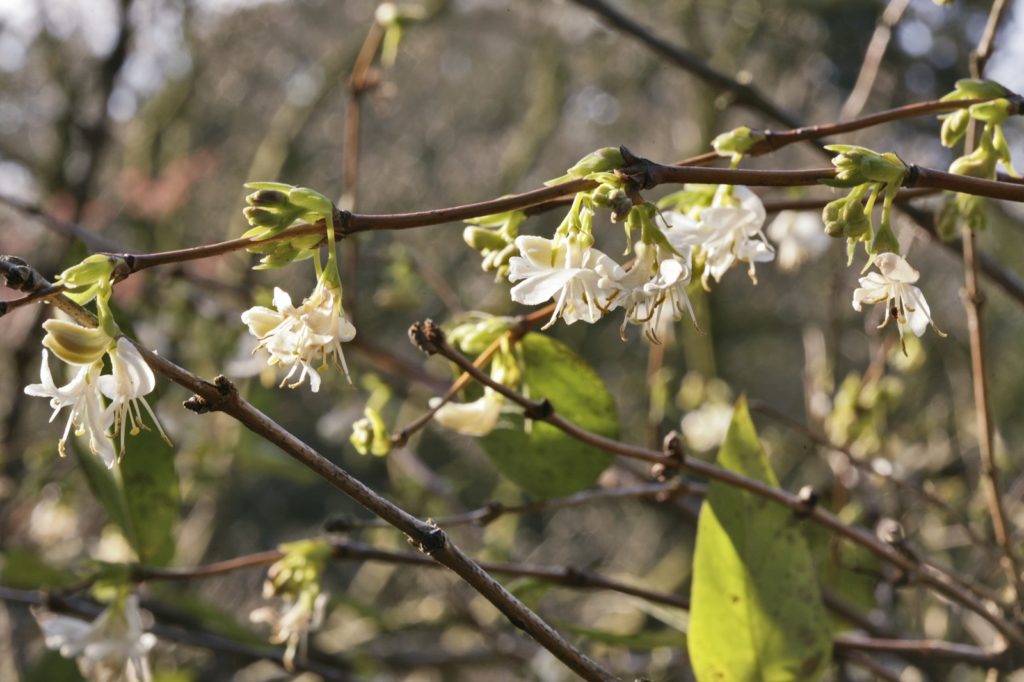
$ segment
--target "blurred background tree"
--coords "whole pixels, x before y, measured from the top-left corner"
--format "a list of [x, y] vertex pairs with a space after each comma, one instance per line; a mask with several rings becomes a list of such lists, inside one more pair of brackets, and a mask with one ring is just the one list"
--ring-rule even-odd
[[[239, 0], [0, 1], [0, 252], [23, 256], [51, 276], [95, 250], [147, 252], [220, 241], [242, 234], [243, 182], [276, 179], [343, 197], [342, 163], [349, 76], [375, 13], [374, 0], [263, 2]], [[738, 271], [696, 301], [702, 334], [684, 320], [653, 346], [635, 332], [622, 344], [616, 320], [550, 331], [593, 364], [616, 397], [624, 441], [652, 444], [681, 424], [690, 449], [709, 458], [720, 440], [713, 411], [743, 392], [767, 409], [754, 414], [783, 487], [818, 486], [843, 519], [871, 527], [879, 517], [896, 517], [928, 556], [986, 583], [995, 562], [961, 524], [989, 532], [981, 495], [960, 264], [908, 222], [899, 223], [901, 243], [912, 251], [937, 323], [950, 337], [926, 336], [901, 355], [889, 332], [848, 306], [856, 280], [838, 243], [792, 272], [762, 267], [756, 288]], [[705, 151], [712, 136], [737, 126], [785, 127], [662, 59], [573, 2], [453, 0], [432, 6], [430, 19], [407, 28], [394, 67], [373, 69], [363, 96], [358, 210], [391, 214], [471, 202], [537, 187], [595, 148], [620, 144], [663, 163]], [[422, 412], [451, 376], [441, 360], [425, 361], [404, 339], [410, 322], [429, 317], [449, 323], [468, 311], [521, 314], [451, 225], [418, 230], [359, 234], [357, 256], [346, 256], [346, 302], [360, 333], [348, 356], [355, 384], [332, 374], [319, 394], [279, 391], [252, 350], [238, 315], [279, 285], [297, 295], [312, 285], [301, 269], [254, 274], [251, 257], [239, 254], [136, 275], [115, 290], [115, 302], [143, 344], [204, 376], [226, 373], [252, 402], [382, 493], [424, 518], [525, 499], [470, 439], [431, 427], [385, 458], [359, 457], [347, 441], [372, 391], [389, 392], [385, 420], [399, 426]], [[342, 664], [361, 680], [560, 680], [570, 675], [475, 594], [443, 573], [372, 562], [340, 561], [326, 572], [332, 603], [313, 656]], [[885, 3], [788, 0], [630, 2], [619, 3], [638, 22], [761, 92], [805, 123], [836, 121], [850, 94]], [[174, 564], [186, 566], [262, 550], [319, 533], [326, 519], [367, 514], [224, 416], [197, 418], [181, 409], [182, 391], [164, 386], [155, 408], [175, 442], [181, 501]], [[35, 381], [43, 306], [20, 309], [0, 322], [0, 582], [14, 586], [44, 585], [43, 570], [64, 571], [85, 559], [130, 560], [130, 549], [92, 497], [74, 459], [57, 459], [44, 405], [24, 399], [21, 387]], [[485, 527], [453, 527], [453, 537], [477, 557], [579, 567], [636, 580], [663, 592], [687, 594], [694, 533], [693, 520], [672, 506], [625, 500], [498, 519]], [[572, 591], [519, 579], [517, 593], [612, 668], [662, 679], [689, 679], [678, 611], [615, 593]], [[861, 108], [867, 112], [941, 96], [962, 76], [988, 15], [986, 2], [894, 1], [892, 39]], [[1021, 304], [988, 285], [987, 327], [993, 413], [1011, 520], [1024, 529], [1024, 361]], [[259, 603], [259, 570], [189, 583], [151, 585], [147, 594], [175, 608], [159, 615], [257, 643], [245, 616]], [[899, 591], [869, 571], [856, 604], [865, 614], [884, 613], [889, 626], [943, 639], [992, 638], [984, 623], [916, 590]], [[77, 680], [74, 666], [47, 652], [25, 608], [0, 605], [0, 679]], [[153, 660], [160, 680], [270, 680], [283, 675], [277, 666], [199, 647], [163, 644]], [[939, 145], [935, 118], [923, 116], [842, 138], [942, 169], [953, 156]], [[1019, 205], [998, 204], [980, 244], [1010, 270], [1024, 272], [1024, 213]], [[1024, 91], [1024, 1], [1015, 1], [987, 75], [1015, 91]], [[894, 659], [885, 663], [906, 679], [982, 680], [982, 672], [962, 666], [939, 671]], [[748, 163], [756, 169], [822, 166], [812, 149], [796, 145]], [[848, 447], [870, 465], [861, 469], [772, 416], [767, 407]], [[393, 529], [354, 530], [355, 538], [400, 550], [406, 543]], [[605, 472], [601, 485], [638, 480], [646, 473], [625, 462]], [[885, 481], [888, 476], [943, 499], [945, 510]], [[620, 230], [606, 225], [598, 241], [609, 254], [619, 247]], [[529, 233], [549, 233], [559, 218], [550, 214], [525, 225]], [[1006, 133], [1020, 157], [1024, 130], [1017, 120]], [[830, 194], [764, 191], [765, 201]]]

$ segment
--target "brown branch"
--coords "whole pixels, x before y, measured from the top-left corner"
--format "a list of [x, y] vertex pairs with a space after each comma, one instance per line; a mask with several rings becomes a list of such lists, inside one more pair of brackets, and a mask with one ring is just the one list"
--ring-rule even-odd
[[933, 640], [872, 639], [854, 635], [836, 635], [834, 642], [835, 650], [843, 652], [853, 651], [868, 652], [875, 654], [893, 654], [912, 659], [923, 660], [939, 660], [969, 663], [980, 666], [1008, 669], [1014, 665], [1007, 649], [991, 651], [976, 646]]
[[846, 539], [860, 545], [879, 558], [900, 570], [908, 580], [916, 581], [981, 616], [1016, 646], [1024, 647], [1024, 630], [991, 609], [987, 604], [961, 585], [962, 580], [935, 566], [917, 561], [911, 552], [883, 541], [865, 529], [846, 524], [833, 514], [815, 506], [809, 508], [806, 500], [799, 496], [709, 463], [691, 458], [682, 460], [648, 448], [615, 441], [582, 429], [557, 415], [555, 406], [546, 400], [534, 401], [497, 382], [473, 367], [472, 363], [449, 345], [438, 327], [429, 321], [414, 325], [409, 334], [418, 346], [427, 353], [437, 353], [453, 362], [479, 382], [494, 389], [508, 399], [523, 407], [528, 418], [547, 422], [581, 441], [615, 454], [660, 464], [671, 469], [681, 468], [690, 473], [747, 491], [790, 509], [796, 513], [817, 523]]
[[[619, 679], [578, 650], [457, 547], [443, 530], [432, 524], [420, 520], [380, 495], [282, 427], [239, 395], [234, 386], [222, 375], [211, 384], [183, 368], [143, 347], [132, 340], [152, 370], [196, 394], [184, 404], [190, 410], [199, 413], [219, 411], [229, 415], [315, 473], [359, 504], [406, 534], [412, 543], [433, 560], [449, 568], [489, 601], [507, 618], [584, 679], [599, 682], [613, 682]], [[63, 300], [80, 311], [79, 321], [95, 327], [95, 319], [90, 320], [91, 314], [62, 296], [56, 296], [53, 300]], [[35, 273], [34, 284], [46, 283], [46, 279]], [[0, 259], [0, 270], [6, 272], [7, 261]]]

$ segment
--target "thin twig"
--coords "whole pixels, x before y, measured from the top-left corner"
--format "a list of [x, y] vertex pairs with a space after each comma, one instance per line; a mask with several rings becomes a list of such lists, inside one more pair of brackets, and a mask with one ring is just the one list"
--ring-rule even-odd
[[[1002, 552], [1000, 563], [1005, 573], [1013, 596], [1014, 612], [1020, 616], [1024, 595], [1024, 579], [1021, 575], [1021, 567], [1013, 545], [1012, 532], [1002, 498], [999, 469], [995, 454], [989, 395], [983, 319], [984, 295], [979, 285], [974, 229], [964, 224], [962, 237], [965, 289], [964, 296], [971, 355], [971, 370], [977, 427], [982, 487], [992, 522], [995, 539]], [[972, 56], [971, 64], [972, 76], [982, 78], [986, 63], [992, 52], [995, 36], [1007, 5], [1006, 0], [994, 0], [982, 38]], [[973, 120], [965, 141], [964, 154], [972, 152], [975, 131]]]
[[884, 11], [880, 15], [864, 56], [854, 87], [841, 109], [839, 119], [844, 121], [856, 117], [863, 109], [870, 95], [877, 77], [881, 63], [890, 41], [893, 27], [899, 22], [909, 4], [909, 0], [890, 0]]
[[527, 417], [549, 423], [580, 441], [615, 454], [676, 468], [747, 491], [786, 507], [868, 550], [879, 558], [897, 568], [910, 580], [918, 582], [981, 616], [1016, 646], [1024, 647], [1024, 630], [994, 611], [983, 601], [962, 586], [963, 580], [951, 576], [949, 572], [932, 565], [920, 562], [910, 553], [881, 540], [865, 529], [846, 524], [834, 515], [815, 505], [809, 509], [806, 501], [799, 496], [706, 462], [689, 457], [682, 461], [654, 450], [609, 439], [585, 430], [560, 417], [551, 403], [546, 400], [534, 401], [495, 381], [474, 367], [472, 363], [449, 345], [438, 327], [429, 321], [414, 326], [410, 334], [422, 350], [439, 354], [453, 362], [485, 386], [489, 386], [525, 409]]

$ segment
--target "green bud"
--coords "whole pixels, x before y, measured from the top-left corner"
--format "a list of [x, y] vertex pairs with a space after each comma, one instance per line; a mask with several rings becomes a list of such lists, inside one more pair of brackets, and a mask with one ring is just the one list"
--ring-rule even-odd
[[721, 156], [731, 156], [735, 159], [747, 153], [753, 146], [766, 139], [765, 134], [761, 131], [752, 129], [745, 126], [741, 126], [715, 137], [711, 143], [714, 150]]
[[622, 167], [625, 163], [620, 149], [615, 147], [607, 147], [592, 152], [583, 158], [567, 171], [568, 176], [575, 178], [583, 178], [595, 173], [612, 171]]
[[108, 281], [117, 266], [124, 265], [124, 259], [104, 254], [95, 254], [86, 258], [78, 264], [63, 271], [57, 279], [68, 287], [75, 288], [94, 284], [99, 281]]
[[249, 224], [254, 227], [267, 228], [277, 228], [281, 225], [282, 219], [282, 214], [278, 211], [260, 207], [253, 206], [249, 206], [242, 210], [244, 215]]
[[258, 190], [246, 196], [246, 202], [253, 206], [259, 206], [279, 208], [285, 208], [290, 206], [287, 193], [277, 190]]
[[350, 442], [360, 455], [371, 454], [375, 456], [386, 456], [390, 452], [392, 445], [391, 437], [378, 411], [368, 406], [364, 410], [364, 418], [353, 424]]
[[970, 113], [965, 109], [961, 109], [941, 117], [943, 121], [940, 134], [940, 139], [943, 146], [950, 148], [954, 146], [963, 136], [966, 132], [970, 121]]
[[869, 234], [872, 228], [871, 216], [866, 213], [864, 206], [859, 199], [856, 200], [852, 199], [847, 202], [843, 212], [843, 220], [845, 224], [843, 230], [843, 236], [852, 239], [860, 239]]
[[997, 99], [972, 105], [968, 110], [971, 117], [979, 121], [998, 125], [1004, 122], [1009, 116], [1011, 112], [1011, 105], [1008, 99], [1002, 98]]
[[843, 182], [862, 184], [866, 182], [901, 183], [903, 178], [907, 171], [906, 165], [894, 154], [890, 153], [880, 154], [869, 149], [854, 145], [827, 145], [826, 150], [838, 152], [837, 156], [833, 157], [832, 162], [837, 170], [837, 179]]
[[448, 335], [451, 345], [465, 354], [473, 356], [479, 355], [497, 338], [511, 329], [515, 323], [513, 319], [505, 317], [487, 316], [480, 320], [478, 316], [482, 314], [473, 314], [477, 319], [457, 325]]
[[469, 247], [481, 252], [496, 250], [500, 250], [506, 247], [508, 243], [504, 236], [496, 230], [470, 226], [464, 229], [463, 234], [463, 238], [465, 242]]
[[825, 234], [831, 237], [836, 238], [844, 236], [845, 222], [843, 215], [845, 206], [847, 202], [847, 198], [840, 198], [828, 203], [823, 209], [822, 218], [824, 225]]
[[334, 208], [334, 204], [328, 198], [316, 191], [305, 187], [293, 187], [288, 193], [288, 199], [291, 204], [312, 213], [318, 214], [319, 217], [327, 218], [333, 214]]
[[1011, 93], [1004, 87], [994, 81], [977, 79], [960, 79], [955, 84], [955, 90], [942, 97], [942, 101], [965, 99], [989, 99], [1006, 96]]
[[971, 154], [960, 157], [952, 162], [949, 168], [950, 173], [985, 179], [994, 179], [996, 175], [996, 166], [998, 158], [993, 147], [986, 145], [981, 145]]
[[43, 327], [48, 332], [41, 343], [66, 363], [81, 365], [88, 365], [100, 360], [115, 341], [102, 328], [89, 328], [65, 320], [51, 319], [44, 322]]

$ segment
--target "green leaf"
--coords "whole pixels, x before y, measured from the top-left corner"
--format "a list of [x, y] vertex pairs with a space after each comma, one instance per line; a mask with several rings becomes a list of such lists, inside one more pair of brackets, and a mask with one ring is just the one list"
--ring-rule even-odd
[[[788, 509], [736, 487], [712, 481], [699, 518], [694, 561], [688, 650], [698, 682], [805, 682], [821, 679], [830, 661], [832, 645], [828, 620], [822, 602], [810, 553], [798, 520]], [[719, 466], [777, 487], [777, 482], [757, 437], [744, 398], [739, 399], [728, 434], [718, 456]]]
[[133, 548], [137, 546], [134, 530], [129, 520], [127, 508], [119, 480], [113, 471], [108, 469], [100, 458], [81, 445], [78, 439], [70, 439], [71, 448], [92, 493], [105, 509], [109, 519], [120, 528], [125, 538]]
[[[567, 495], [589, 487], [614, 458], [611, 454], [580, 442], [547, 423], [536, 421], [525, 422], [521, 415], [502, 417], [499, 427], [480, 440], [502, 474], [534, 496], [543, 498]], [[618, 437], [618, 419], [613, 399], [594, 370], [564, 344], [543, 335], [530, 333], [521, 340], [518, 347], [523, 361], [523, 391], [534, 400], [548, 399], [559, 415], [582, 428], [610, 438]]]
[[150, 430], [143, 430], [139, 435], [127, 437], [127, 451], [120, 464], [121, 479], [126, 511], [133, 529], [133, 546], [142, 562], [153, 565], [165, 565], [172, 559], [174, 550], [174, 531], [179, 515], [179, 497], [177, 473], [174, 464], [174, 449], [164, 442], [154, 426], [150, 424]]

